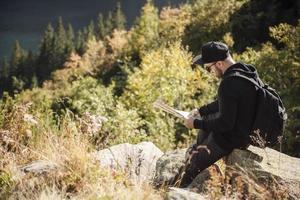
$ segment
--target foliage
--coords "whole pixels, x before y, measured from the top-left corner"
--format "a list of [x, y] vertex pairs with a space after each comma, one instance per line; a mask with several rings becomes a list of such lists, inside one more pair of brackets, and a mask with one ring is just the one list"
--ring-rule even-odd
[[271, 26], [277, 25], [284, 22], [294, 25], [296, 25], [298, 20], [300, 16], [299, 9], [299, 2], [290, 0], [289, 1], [275, 0], [251, 0], [242, 5], [240, 9], [235, 11], [230, 17], [230, 22], [232, 31], [232, 35], [235, 42], [234, 48], [240, 52], [244, 51], [248, 47], [253, 47], [258, 46], [262, 43], [272, 40], [272, 37], [270, 37], [268, 29]]
[[131, 109], [137, 109], [140, 115], [145, 121], [143, 128], [149, 136], [153, 139], [155, 143], [160, 145], [160, 147], [167, 148], [171, 141], [175, 141], [176, 121], [172, 118], [161, 119], [165, 117], [153, 109], [152, 104], [157, 98], [160, 98], [167, 102], [169, 105], [177, 107], [179, 109], [188, 110], [199, 106], [211, 98], [213, 87], [208, 83], [212, 81], [203, 71], [193, 71], [190, 66], [191, 56], [187, 51], [180, 46], [178, 42], [167, 47], [161, 47], [150, 52], [142, 58], [141, 68], [136, 70], [133, 74], [128, 77], [128, 85], [120, 100]]
[[76, 81], [72, 82], [71, 91], [68, 97], [71, 110], [75, 110], [76, 113], [83, 114], [86, 112], [90, 113], [104, 116], [109, 115], [115, 106], [115, 101], [112, 95], [112, 92], [110, 88], [106, 88], [91, 77], [88, 77], [81, 80]]
[[158, 41], [159, 36], [158, 32], [159, 22], [158, 9], [154, 6], [152, 1], [148, 0], [146, 4], [142, 7], [141, 15], [140, 16], [137, 20], [134, 26], [132, 27], [130, 35], [131, 36], [130, 45], [132, 49], [133, 52], [141, 52], [152, 49], [156, 47], [157, 47], [159, 40]]
[[228, 32], [230, 32], [230, 26], [229, 19], [231, 14], [240, 8], [240, 6], [246, 1], [228, 0], [223, 1], [213, 0], [194, 0], [189, 6], [187, 12], [190, 13], [190, 20], [185, 30], [185, 34], [183, 38], [183, 44], [188, 45], [193, 52], [198, 52], [201, 50], [201, 46], [206, 42], [211, 41], [218, 41]]
[[237, 56], [236, 58], [252, 64], [257, 67], [262, 79], [277, 90], [278, 90], [287, 109], [289, 118], [283, 150], [293, 155], [300, 156], [299, 154], [298, 147], [300, 142], [299, 137], [299, 128], [300, 122], [299, 118], [300, 86], [300, 49], [300, 43], [299, 39], [300, 33], [300, 21], [297, 26], [293, 26], [286, 24], [282, 24], [270, 28], [271, 36], [279, 42], [283, 43], [284, 47], [278, 51], [272, 43], [265, 43], [262, 47], [262, 49], [257, 51], [250, 48], [242, 54]]
[[185, 29], [186, 27], [190, 22], [191, 14], [190, 16], [189, 7], [187, 6], [183, 6], [179, 8], [177, 8], [165, 7], [161, 10], [159, 18], [160, 18], [159, 23], [159, 32], [160, 40], [165, 43], [172, 42], [177, 40], [181, 40], [185, 33]]

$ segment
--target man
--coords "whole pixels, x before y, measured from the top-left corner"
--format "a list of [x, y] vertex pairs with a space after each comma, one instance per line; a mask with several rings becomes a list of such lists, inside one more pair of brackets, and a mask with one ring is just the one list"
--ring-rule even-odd
[[[200, 64], [205, 66], [207, 70], [212, 71], [221, 81], [218, 90], [217, 100], [200, 108], [193, 111], [189, 118], [185, 120], [185, 126], [188, 128], [202, 129], [199, 132], [196, 145], [194, 145], [186, 164], [181, 170], [180, 174], [175, 178], [175, 182], [183, 187], [187, 186], [200, 172], [208, 167], [224, 156], [230, 154], [234, 148], [247, 148], [250, 142], [249, 134], [251, 130], [255, 113], [256, 93], [257, 89], [254, 84], [239, 77], [229, 76], [233, 71], [237, 70], [244, 75], [257, 81], [257, 73], [254, 67], [243, 63], [235, 62], [230, 55], [229, 50], [226, 44], [219, 42], [208, 42], [202, 46], [202, 55], [196, 56], [193, 61], [194, 64]], [[201, 116], [196, 119], [195, 114]]]

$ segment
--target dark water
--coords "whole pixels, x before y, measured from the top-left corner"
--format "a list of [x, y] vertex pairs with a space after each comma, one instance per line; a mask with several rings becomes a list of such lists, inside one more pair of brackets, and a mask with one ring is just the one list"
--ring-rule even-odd
[[[141, 7], [145, 4], [146, 0], [0, 0], [0, 59], [4, 56], [9, 56], [11, 51], [12, 46], [15, 40], [19, 40], [21, 46], [27, 50], [31, 50], [36, 51], [38, 48], [38, 44], [43, 33], [48, 23], [51, 22], [53, 26], [56, 23], [59, 16], [63, 17], [64, 24], [71, 23], [75, 31], [87, 25], [92, 19], [96, 19], [99, 13], [106, 14], [113, 9], [118, 1], [121, 1], [122, 9], [126, 16], [128, 24], [132, 24], [135, 18], [139, 15]], [[187, 1], [185, 0], [154, 0], [155, 5], [160, 8], [164, 6], [170, 5], [174, 6]]]

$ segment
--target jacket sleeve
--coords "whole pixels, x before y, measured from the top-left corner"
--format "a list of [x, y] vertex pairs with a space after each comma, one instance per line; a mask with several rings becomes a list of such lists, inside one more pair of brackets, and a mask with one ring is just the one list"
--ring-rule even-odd
[[210, 114], [215, 113], [219, 111], [219, 104], [218, 100], [217, 100], [213, 102], [203, 106], [198, 109], [199, 112], [201, 116], [205, 116]]
[[204, 131], [211, 132], [211, 131], [216, 132], [224, 132], [229, 131], [233, 129], [235, 125], [238, 101], [238, 98], [237, 91], [235, 91], [236, 87], [234, 84], [234, 79], [228, 79], [221, 82], [218, 92], [218, 98], [219, 110], [217, 114], [215, 117], [201, 120], [197, 119], [194, 120], [194, 127], [198, 129], [203, 129]]

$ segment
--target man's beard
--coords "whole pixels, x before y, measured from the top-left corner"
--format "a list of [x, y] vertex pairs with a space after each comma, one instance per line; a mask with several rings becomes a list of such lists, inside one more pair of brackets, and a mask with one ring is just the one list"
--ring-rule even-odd
[[221, 78], [223, 74], [223, 71], [219, 68], [216, 66], [215, 65], [214, 72], [214, 73], [217, 78]]

